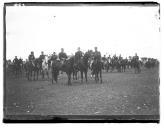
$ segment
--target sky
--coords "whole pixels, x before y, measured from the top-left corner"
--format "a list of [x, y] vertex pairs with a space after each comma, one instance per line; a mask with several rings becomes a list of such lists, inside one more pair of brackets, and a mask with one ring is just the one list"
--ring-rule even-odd
[[160, 26], [158, 10], [159, 8], [156, 6], [141, 7], [133, 6], [8, 6], [6, 9], [6, 55], [7, 59], [12, 59], [16, 56], [26, 59], [32, 50], [34, 51], [35, 57], [38, 57], [43, 50], [45, 54], [51, 54], [54, 52], [59, 53], [61, 48], [64, 48], [65, 52], [70, 55], [75, 53], [77, 51], [77, 47], [81, 47], [81, 50], [85, 52], [89, 49], [93, 50], [96, 45], [103, 56], [105, 54], [107, 55], [120, 54], [124, 57], [132, 55], [136, 53], [141, 57], [147, 57], [160, 58], [160, 53], [161, 49], [159, 28]]

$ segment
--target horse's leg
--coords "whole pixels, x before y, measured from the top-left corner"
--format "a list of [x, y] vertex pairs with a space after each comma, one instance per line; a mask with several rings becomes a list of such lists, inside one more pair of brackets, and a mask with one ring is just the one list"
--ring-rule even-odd
[[77, 77], [78, 71], [75, 71], [75, 77], [76, 81], [78, 78]]
[[35, 70], [33, 71], [34, 75], [33, 80], [35, 80], [36, 71]]
[[42, 79], [44, 79], [44, 70], [42, 70]]
[[58, 74], [54, 73], [54, 79], [57, 84], [57, 75]]
[[49, 78], [49, 76], [48, 69], [46, 69], [46, 73], [48, 80]]
[[85, 71], [85, 77], [87, 83], [87, 71]]
[[80, 71], [81, 75], [81, 83], [83, 83], [83, 71]]
[[30, 74], [30, 80], [32, 80], [32, 73], [33, 71], [31, 69]]
[[75, 72], [74, 70], [72, 76], [73, 74], [73, 80], [75, 80]]
[[68, 78], [68, 85], [71, 85], [71, 74], [69, 73], [67, 74]]
[[39, 70], [37, 70], [37, 79], [38, 81]]
[[48, 78], [49, 80], [49, 71], [47, 72]]
[[99, 70], [97, 73], [97, 81], [99, 81]]
[[95, 80], [97, 84], [97, 72], [95, 72]]
[[30, 74], [28, 70], [27, 72], [27, 79], [30, 80], [29, 77]]
[[100, 83], [102, 83], [102, 70], [100, 70]]
[[52, 83], [53, 85], [54, 74], [53, 70], [52, 73]]
[[98, 71], [96, 74], [96, 82], [97, 84], [99, 80], [98, 79]]

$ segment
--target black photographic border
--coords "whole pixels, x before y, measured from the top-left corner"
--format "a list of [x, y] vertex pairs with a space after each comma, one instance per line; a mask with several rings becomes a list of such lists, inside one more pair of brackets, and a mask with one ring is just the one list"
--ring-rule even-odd
[[107, 115], [58, 115], [49, 115], [45, 116], [37, 115], [5, 115], [5, 104], [6, 94], [5, 96], [6, 88], [6, 67], [5, 69], [6, 61], [6, 7], [9, 6], [16, 6], [14, 5], [23, 6], [139, 6], [137, 7], [159, 6], [159, 16], [160, 14], [160, 5], [159, 3], [150, 1], [151, 2], [145, 2], [141, 1], [143, 2], [14, 2], [4, 3], [3, 10], [3, 92], [4, 90], [3, 99], [3, 123], [159, 123], [160, 121], [160, 115]]

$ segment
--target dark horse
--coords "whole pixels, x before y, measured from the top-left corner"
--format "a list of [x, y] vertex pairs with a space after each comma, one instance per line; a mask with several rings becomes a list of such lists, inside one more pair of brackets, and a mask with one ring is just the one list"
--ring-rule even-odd
[[83, 81], [83, 73], [85, 75], [85, 79], [87, 83], [87, 74], [89, 66], [89, 59], [91, 56], [90, 52], [86, 52], [83, 57], [79, 60], [80, 61], [76, 63], [78, 64], [74, 64], [77, 66], [74, 66], [75, 76], [77, 80], [77, 72], [80, 71], [81, 77], [81, 84]]
[[[102, 74], [103, 62], [102, 64], [101, 60], [97, 60], [95, 59], [92, 64], [91, 71], [92, 69], [92, 74], [96, 75], [95, 76], [95, 78], [96, 84], [100, 79], [100, 83], [102, 83]], [[99, 80], [99, 76], [100, 74], [100, 78]]]
[[131, 60], [132, 67], [134, 68], [134, 72], [136, 73], [140, 73], [141, 71], [140, 67], [141, 65], [140, 61], [134, 58]]
[[31, 60], [31, 62], [29, 61], [26, 62], [27, 74], [27, 78], [28, 80], [32, 80], [32, 76], [34, 81], [36, 77], [37, 81], [38, 79], [38, 77], [40, 69], [40, 61], [38, 58], [36, 59], [32, 62]]
[[70, 57], [69, 59], [65, 60], [63, 64], [59, 61], [57, 60], [52, 61], [52, 84], [54, 79], [56, 82], [57, 83], [59, 72], [60, 71], [66, 72], [68, 79], [68, 85], [71, 85], [71, 76], [74, 70], [74, 65], [73, 67], [74, 63], [74, 57]]

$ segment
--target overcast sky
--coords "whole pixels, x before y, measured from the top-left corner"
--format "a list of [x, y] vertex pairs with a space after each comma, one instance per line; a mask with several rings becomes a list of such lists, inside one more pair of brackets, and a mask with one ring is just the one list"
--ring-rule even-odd
[[31, 51], [34, 51], [35, 56], [38, 57], [43, 50], [45, 54], [50, 54], [55, 51], [55, 52], [59, 53], [61, 48], [64, 48], [67, 54], [75, 53], [79, 45], [84, 52], [89, 49], [93, 50], [96, 45], [99, 51], [101, 51], [102, 55], [106, 54], [110, 54], [112, 55], [116, 53], [117, 55], [121, 54], [125, 57], [131, 55], [133, 55], [137, 52], [139, 56], [144, 57], [151, 57], [158, 58], [160, 57], [159, 24], [158, 6], [153, 7], [117, 6], [48, 6], [23, 6], [19, 7], [15, 6], [11, 6], [6, 8], [6, 36], [7, 52], [6, 50], [7, 59], [13, 59], [16, 55], [23, 58], [23, 59], [27, 58]]

